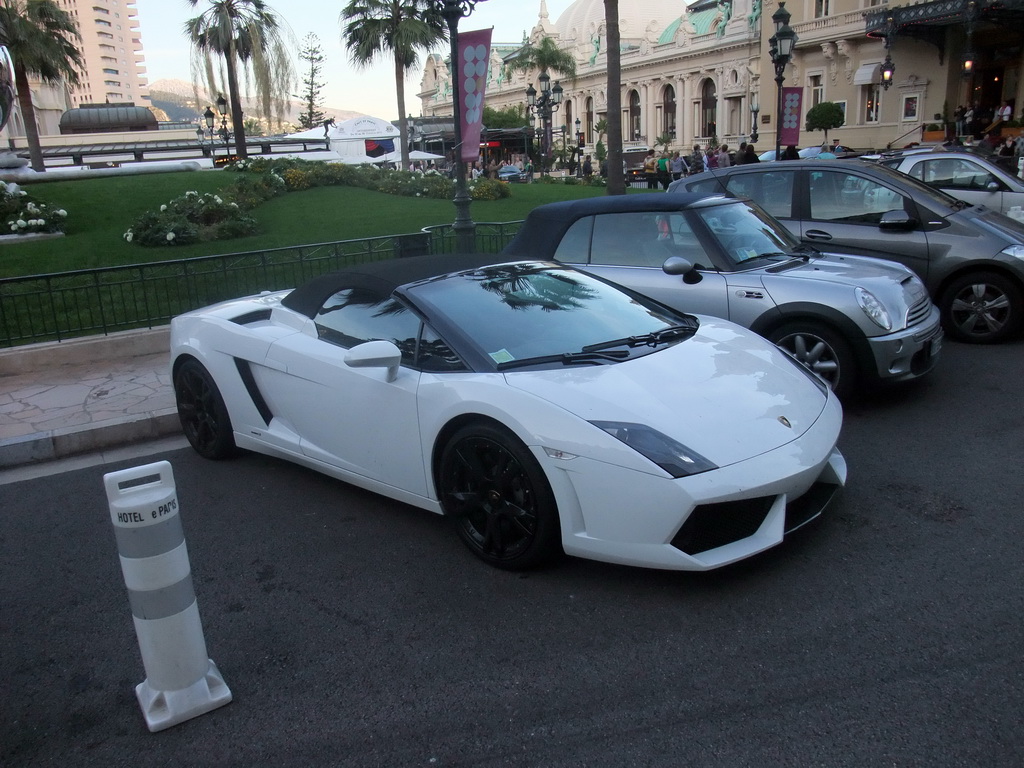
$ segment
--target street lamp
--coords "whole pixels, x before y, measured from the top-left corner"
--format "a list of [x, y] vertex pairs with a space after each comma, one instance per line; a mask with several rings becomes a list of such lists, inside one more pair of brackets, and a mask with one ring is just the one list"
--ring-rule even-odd
[[779, 9], [771, 16], [777, 32], [770, 39], [770, 55], [776, 74], [775, 79], [777, 86], [777, 115], [775, 156], [776, 160], [781, 157], [781, 141], [783, 102], [783, 84], [785, 77], [785, 69], [791, 59], [797, 36], [788, 23], [792, 15], [785, 9], [785, 1], [779, 3]]
[[750, 143], [752, 144], [756, 142], [758, 138], [757, 124], [759, 109], [758, 102], [755, 100], [751, 102], [750, 110], [752, 118], [750, 137]]
[[453, 110], [455, 141], [455, 193], [453, 199], [456, 212], [453, 228], [456, 238], [457, 249], [461, 252], [471, 252], [475, 250], [475, 225], [471, 218], [470, 207], [471, 198], [466, 181], [466, 167], [462, 155], [463, 134], [462, 129], [462, 100], [463, 92], [458, 46], [458, 24], [462, 17], [470, 15], [479, 0], [428, 0], [429, 8], [438, 13], [444, 18], [449, 31], [451, 80], [453, 88]]
[[535, 116], [540, 119], [542, 168], [542, 173], [547, 171], [547, 158], [551, 151], [552, 137], [552, 116], [559, 108], [563, 100], [564, 90], [557, 80], [552, 88], [550, 84], [551, 79], [547, 71], [542, 71], [537, 79], [541, 89], [538, 93], [531, 82], [526, 92], [527, 104], [527, 112], [531, 119]]
[[577, 158], [577, 176], [582, 178], [582, 158], [585, 145], [583, 133], [581, 131], [581, 127], [582, 123], [580, 118], [576, 118], [574, 122], [575, 128], [576, 147], [575, 151]]
[[[222, 93], [217, 98], [216, 102], [221, 119], [221, 126], [218, 132], [220, 138], [224, 141], [226, 156], [224, 162], [229, 162], [231, 155], [230, 141], [231, 135], [228, 129], [227, 122], [227, 109], [228, 103]], [[213, 121], [213, 114], [208, 106], [207, 112], [203, 115], [212, 131]]]

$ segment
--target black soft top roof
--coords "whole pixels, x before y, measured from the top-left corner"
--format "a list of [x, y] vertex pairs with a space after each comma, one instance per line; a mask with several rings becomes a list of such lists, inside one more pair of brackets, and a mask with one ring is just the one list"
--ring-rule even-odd
[[618, 213], [662, 213], [679, 211], [704, 201], [708, 204], [719, 204], [720, 200], [711, 201], [707, 193], [672, 192], [668, 193], [658, 192], [588, 198], [552, 203], [539, 206], [531, 211], [515, 238], [502, 252], [504, 256], [524, 258], [549, 258], [565, 232], [576, 220], [588, 216]]
[[343, 289], [367, 289], [384, 296], [389, 295], [400, 286], [443, 275], [511, 261], [503, 256], [492, 254], [442, 254], [393, 259], [354, 266], [319, 276], [289, 293], [282, 301], [282, 305], [308, 317], [313, 317], [331, 295]]

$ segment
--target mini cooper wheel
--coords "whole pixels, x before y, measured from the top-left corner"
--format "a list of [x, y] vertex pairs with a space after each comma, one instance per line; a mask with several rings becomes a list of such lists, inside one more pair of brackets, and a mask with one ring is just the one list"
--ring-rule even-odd
[[209, 459], [223, 459], [233, 454], [235, 446], [230, 419], [222, 397], [211, 376], [204, 366], [193, 358], [182, 363], [174, 375], [174, 387], [179, 418], [184, 432], [193, 449], [202, 456]]
[[845, 398], [852, 394], [856, 383], [855, 361], [848, 343], [834, 331], [822, 324], [811, 322], [787, 323], [771, 333], [768, 339], [822, 378], [839, 398]]
[[439, 496], [445, 512], [455, 520], [457, 532], [469, 549], [488, 564], [508, 570], [528, 569], [551, 559], [560, 552], [560, 529], [554, 496], [539, 464], [526, 447], [508, 431], [488, 424], [474, 424], [459, 429], [443, 448], [439, 469]]
[[988, 272], [981, 272], [961, 276], [952, 281], [943, 293], [939, 304], [944, 328], [949, 336], [959, 341], [975, 343], [999, 343], [1017, 332], [1021, 324], [1024, 306], [1019, 288], [1010, 280], [1000, 274]]

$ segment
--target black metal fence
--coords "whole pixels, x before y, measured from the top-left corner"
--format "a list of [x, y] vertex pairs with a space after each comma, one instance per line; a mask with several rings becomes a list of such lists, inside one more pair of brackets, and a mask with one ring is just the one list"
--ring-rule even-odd
[[[325, 243], [135, 265], [0, 279], [0, 348], [166, 325], [175, 315], [225, 299], [297, 286], [320, 274], [355, 264], [434, 253], [448, 253], [453, 251], [455, 239], [450, 225], [427, 228], [419, 233]], [[494, 254], [512, 239], [521, 223], [477, 223], [477, 250]]]

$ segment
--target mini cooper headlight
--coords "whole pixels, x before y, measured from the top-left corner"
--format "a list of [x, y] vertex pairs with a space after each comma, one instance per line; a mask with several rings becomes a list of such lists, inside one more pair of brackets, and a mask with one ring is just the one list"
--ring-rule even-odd
[[887, 311], [880, 301], [870, 292], [861, 287], [857, 287], [855, 291], [858, 303], [867, 316], [877, 325], [887, 331], [892, 330], [892, 321]]
[[697, 474], [718, 468], [712, 462], [660, 432], [642, 424], [623, 422], [601, 421], [590, 422], [652, 461], [674, 477], [679, 478]]

